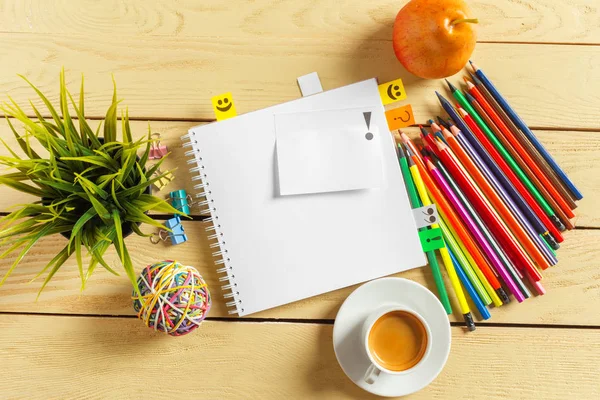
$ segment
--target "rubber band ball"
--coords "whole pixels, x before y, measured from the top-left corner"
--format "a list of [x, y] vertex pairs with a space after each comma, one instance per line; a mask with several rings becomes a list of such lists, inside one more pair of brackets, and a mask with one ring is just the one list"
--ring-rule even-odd
[[206, 283], [196, 269], [190, 266], [185, 266], [175, 261], [167, 260], [148, 266], [142, 270], [138, 278], [137, 283], [140, 294], [133, 290], [133, 306], [139, 317], [147, 326], [157, 331], [161, 331], [173, 336], [180, 336], [185, 335], [198, 328], [209, 312], [211, 305], [211, 297]]

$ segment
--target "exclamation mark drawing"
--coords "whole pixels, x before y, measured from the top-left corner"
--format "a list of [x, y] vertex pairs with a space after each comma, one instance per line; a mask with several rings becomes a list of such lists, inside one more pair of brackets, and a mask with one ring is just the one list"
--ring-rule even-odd
[[372, 140], [374, 136], [373, 137], [373, 133], [370, 132], [370, 130], [371, 112], [363, 112], [363, 114], [367, 127], [367, 131], [369, 131], [365, 134], [365, 138], [368, 140]]

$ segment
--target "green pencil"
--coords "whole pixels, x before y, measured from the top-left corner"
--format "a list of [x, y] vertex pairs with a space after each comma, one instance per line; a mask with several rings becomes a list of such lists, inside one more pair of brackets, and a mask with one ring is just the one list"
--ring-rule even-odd
[[[432, 274], [437, 288], [441, 303], [448, 314], [452, 313], [451, 305], [438, 262], [434, 251], [425, 252], [432, 270]], [[412, 208], [417, 208], [421, 207], [421, 202], [418, 195], [410, 173], [404, 151], [400, 143], [397, 144], [399, 162], [411, 205]], [[420, 231], [429, 228], [419, 228]]]
[[[533, 197], [555, 224], [558, 223], [562, 225], [558, 219], [554, 211], [530, 180], [518, 164], [487, 125], [480, 115], [472, 106], [463, 93], [446, 80], [447, 83], [453, 96], [465, 110], [475, 121], [511, 168], [528, 190]], [[563, 231], [560, 226], [556, 226]]]

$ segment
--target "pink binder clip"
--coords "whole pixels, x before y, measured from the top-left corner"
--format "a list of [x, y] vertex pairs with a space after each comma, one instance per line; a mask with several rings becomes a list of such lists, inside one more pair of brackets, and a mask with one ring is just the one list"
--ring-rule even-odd
[[151, 136], [156, 139], [152, 142], [148, 158], [152, 160], [160, 159], [165, 156], [168, 152], [167, 146], [165, 145], [161, 145], [160, 140], [160, 134], [158, 133], [153, 133]]

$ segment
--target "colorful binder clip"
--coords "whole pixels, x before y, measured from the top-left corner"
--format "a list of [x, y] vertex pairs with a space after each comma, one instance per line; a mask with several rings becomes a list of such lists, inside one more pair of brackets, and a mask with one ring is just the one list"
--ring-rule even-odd
[[157, 244], [161, 241], [165, 241], [170, 240], [173, 245], [181, 244], [188, 240], [179, 216], [174, 217], [166, 221], [165, 226], [172, 231], [161, 229], [155, 234], [150, 237], [150, 239], [153, 244]]
[[185, 190], [181, 189], [179, 190], [173, 191], [169, 194], [171, 201], [173, 207], [187, 215], [191, 214], [190, 213], [190, 198], [187, 194]]
[[[171, 173], [166, 173], [168, 174], [164, 177], [154, 182], [153, 184], [159, 191], [166, 186], [174, 179], [174, 175]], [[162, 171], [159, 169], [157, 169], [153, 176], [158, 176], [162, 174]]]
[[152, 141], [152, 142], [148, 158], [152, 160], [160, 159], [165, 156], [168, 152], [168, 149], [166, 145], [161, 145], [160, 139], [161, 135], [158, 133], [154, 133], [151, 136], [152, 138], [156, 137], [156, 139]]

